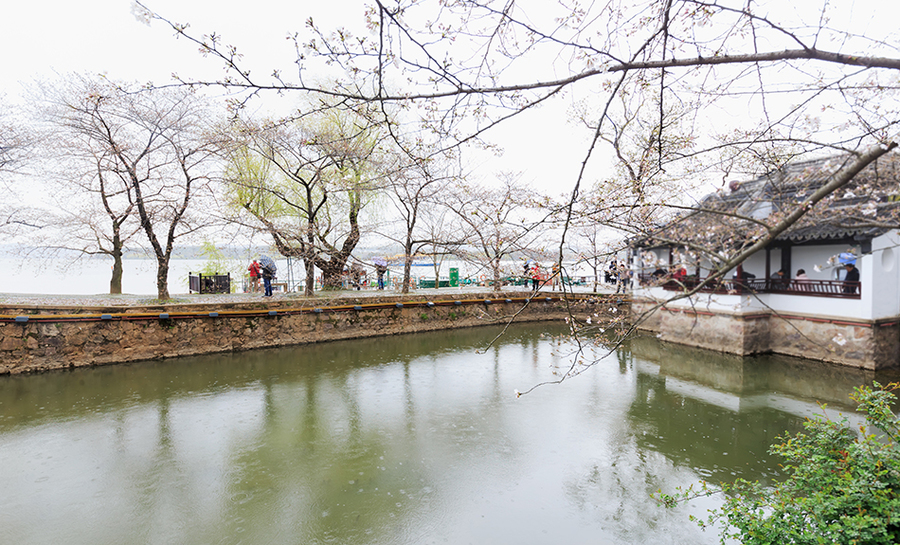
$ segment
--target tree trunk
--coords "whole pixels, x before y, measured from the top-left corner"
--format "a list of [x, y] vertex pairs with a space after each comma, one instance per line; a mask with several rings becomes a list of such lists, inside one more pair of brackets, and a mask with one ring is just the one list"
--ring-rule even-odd
[[167, 282], [169, 267], [168, 260], [158, 256], [157, 287], [157, 297], [160, 301], [164, 301], [170, 299]]
[[113, 254], [114, 260], [114, 264], [112, 270], [112, 274], [110, 282], [110, 294], [122, 294], [122, 284], [123, 268], [121, 252]]
[[[315, 281], [315, 240], [314, 227], [312, 222], [308, 221], [306, 226], [307, 246], [304, 250], [304, 261], [306, 269], [306, 283], [304, 291], [304, 295], [311, 297], [314, 295]], [[311, 195], [308, 191], [308, 203], [312, 199]], [[324, 287], [324, 279], [323, 281], [323, 289]]]
[[493, 277], [493, 285], [492, 290], [496, 292], [501, 292], [500, 271], [500, 259], [498, 258], [492, 261]]
[[304, 295], [310, 297], [314, 295], [315, 277], [315, 267], [314, 263], [312, 259], [305, 258], [304, 261], [306, 275], [305, 282]]
[[409, 287], [411, 279], [411, 265], [412, 261], [411, 248], [411, 244], [407, 243], [405, 249], [403, 282], [402, 286], [401, 293], [405, 294], [409, 293]]
[[348, 193], [350, 204], [348, 223], [350, 227], [349, 233], [344, 240], [340, 250], [330, 252], [330, 259], [326, 261], [320, 257], [315, 257], [315, 263], [323, 272], [323, 289], [340, 289], [342, 285], [342, 272], [358, 242], [360, 238], [358, 222], [358, 215], [361, 206], [359, 196], [352, 191]]
[[320, 262], [319, 267], [323, 273], [323, 289], [328, 290], [338, 290], [342, 288], [342, 275], [344, 262], [341, 262], [339, 266], [335, 266], [332, 262], [326, 262], [323, 266]]
[[442, 260], [437, 259], [437, 252], [433, 257], [433, 266], [435, 274], [435, 287], [436, 289], [440, 287], [440, 271]]

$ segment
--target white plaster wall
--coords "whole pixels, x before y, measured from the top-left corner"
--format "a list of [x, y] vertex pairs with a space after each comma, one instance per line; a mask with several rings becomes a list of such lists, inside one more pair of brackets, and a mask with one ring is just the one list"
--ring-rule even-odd
[[751, 295], [697, 294], [695, 304], [697, 308], [707, 308], [711, 311], [719, 310], [731, 312], [753, 312], [765, 310], [764, 298], [758, 298]]
[[[734, 313], [763, 310], [765, 306], [750, 296], [699, 293], [690, 297], [670, 302], [665, 306], [675, 309], [692, 309], [701, 311]], [[647, 288], [643, 287], [634, 291], [634, 295], [652, 298], [658, 300], [668, 300], [677, 294], [658, 287]]]
[[[781, 259], [782, 249], [774, 249], [770, 251], [770, 265], [769, 276], [774, 273], [781, 269]], [[765, 275], [765, 261], [763, 260], [762, 270], [763, 274], [758, 276], [758, 278], [763, 278]], [[764, 258], [765, 252], [759, 252]], [[786, 271], [786, 275], [790, 273]]]
[[876, 319], [894, 317], [900, 315], [900, 233], [894, 231], [873, 240], [871, 254], [863, 257], [863, 266], [860, 270], [863, 286], [871, 286], [870, 290], [863, 289], [863, 301], [870, 300], [871, 318]]
[[865, 302], [865, 289], [863, 299], [848, 299], [825, 297], [795, 296], [780, 294], [763, 294], [760, 298], [774, 311], [786, 314], [808, 314], [834, 318], [870, 319]]
[[[830, 245], [825, 246], [793, 247], [791, 257], [792, 266], [791, 278], [794, 278], [798, 269], [805, 269], [807, 275], [810, 279], [817, 280], [834, 280], [836, 265], [832, 266], [827, 263], [830, 258], [851, 249], [845, 246]], [[820, 271], [815, 270], [816, 266], [820, 267]]]
[[[755, 275], [757, 279], [765, 279], [766, 275], [765, 265], [766, 261], [765, 251], [760, 251], [748, 258], [743, 264], [743, 269], [745, 272], [749, 272]], [[779, 270], [777, 265], [776, 265], [772, 272]], [[734, 275], [733, 271], [729, 276]]]

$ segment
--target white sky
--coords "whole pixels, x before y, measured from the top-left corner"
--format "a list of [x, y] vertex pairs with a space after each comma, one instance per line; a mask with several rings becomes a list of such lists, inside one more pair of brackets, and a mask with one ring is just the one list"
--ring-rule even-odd
[[[87, 0], [83, 2], [68, 0], [18, 0], [5, 3], [0, 20], [0, 49], [3, 53], [3, 77], [0, 81], [0, 96], [13, 103], [20, 100], [22, 85], [39, 81], [50, 82], [69, 72], [104, 73], [115, 80], [166, 83], [175, 72], [188, 79], [214, 78], [222, 74], [221, 63], [201, 56], [194, 45], [183, 39], [176, 39], [172, 30], [157, 20], [150, 27], [138, 21], [133, 14], [131, 0]], [[294, 52], [286, 36], [293, 31], [301, 30], [310, 16], [321, 29], [332, 29], [341, 26], [364, 32], [364, 0], [302, 0], [291, 2], [283, 0], [256, 0], [252, 2], [229, 0], [146, 0], [145, 5], [173, 22], [190, 24], [195, 36], [212, 32], [224, 36], [224, 42], [236, 45], [249, 61], [260, 60], [254, 69], [269, 74], [274, 67], [287, 71], [293, 66]], [[563, 105], [553, 110], [545, 109], [540, 115], [516, 121], [492, 134], [506, 150], [503, 159], [486, 164], [481, 170], [488, 177], [498, 170], [525, 171], [525, 181], [553, 195], [568, 192], [574, 181], [586, 143], [573, 133], [571, 126], [559, 121], [567, 115]]]
[[[172, 30], [157, 20], [150, 27], [138, 21], [132, 13], [132, 0], [8, 0], [0, 11], [0, 49], [3, 61], [0, 95], [8, 101], [18, 101], [22, 84], [38, 80], [51, 81], [68, 72], [105, 73], [115, 80], [162, 83], [170, 81], [172, 72], [189, 79], [214, 79], [223, 73], [218, 60], [203, 58], [189, 41], [175, 38]], [[195, 36], [215, 32], [223, 36], [225, 42], [236, 45], [257, 72], [267, 75], [274, 67], [289, 72], [295, 59], [287, 34], [302, 29], [306, 20], [311, 16], [322, 30], [344, 26], [363, 33], [365, 0], [241, 0], [145, 0], [147, 6], [174, 22], [189, 23]], [[586, 134], [566, 121], [566, 104], [558, 104], [506, 123], [486, 136], [506, 149], [502, 159], [483, 164], [479, 173], [489, 178], [498, 170], [524, 171], [524, 181], [554, 196], [571, 190], [588, 143]], [[871, 30], [895, 23], [900, 5], [869, 0], [853, 0], [839, 5], [856, 19], [855, 28]], [[800, 3], [818, 5], [821, 0], [814, 0]], [[816, 13], [807, 6], [797, 11]], [[594, 170], [595, 177], [607, 174]], [[882, 28], [873, 34], [883, 36]]]
[[[0, 20], [0, 45], [3, 49], [4, 65], [3, 90], [15, 90], [14, 82], [71, 71], [105, 72], [118, 79], [165, 83], [173, 72], [184, 74], [218, 74], [219, 66], [214, 60], [204, 60], [197, 52], [197, 48], [185, 40], [176, 40], [171, 30], [158, 21], [149, 26], [138, 21], [132, 13], [132, 0], [87, 0], [83, 3], [64, 0], [9, 1], [3, 8]], [[314, 16], [317, 23], [325, 27], [340, 25], [358, 26], [363, 20], [362, 0], [329, 0], [325, 2], [286, 2], [282, 0], [256, 0], [252, 3], [229, 0], [148, 0], [147, 6], [175, 22], [189, 24], [196, 34], [215, 32], [225, 36], [227, 42], [238, 44], [249, 58], [264, 57], [273, 67], [289, 65], [292, 59], [290, 47], [285, 38], [289, 31], [300, 29], [308, 17]]]

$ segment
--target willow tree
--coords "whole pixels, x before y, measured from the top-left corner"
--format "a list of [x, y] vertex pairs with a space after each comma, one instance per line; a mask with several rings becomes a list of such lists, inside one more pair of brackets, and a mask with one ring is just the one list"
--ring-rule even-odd
[[378, 150], [377, 133], [356, 124], [357, 113], [334, 108], [317, 115], [294, 120], [236, 121], [227, 129], [232, 138], [229, 156], [229, 196], [232, 206], [239, 211], [239, 221], [270, 236], [279, 254], [303, 259], [306, 271], [305, 294], [312, 295], [315, 282], [314, 273], [316, 267], [322, 271], [324, 288], [331, 289], [341, 288], [343, 271], [360, 238], [360, 213], [374, 187]]

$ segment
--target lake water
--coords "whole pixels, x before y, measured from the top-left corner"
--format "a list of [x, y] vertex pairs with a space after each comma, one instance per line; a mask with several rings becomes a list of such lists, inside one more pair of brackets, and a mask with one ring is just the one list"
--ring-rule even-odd
[[[99, 258], [82, 260], [75, 263], [62, 260], [38, 260], [13, 258], [0, 256], [0, 267], [5, 276], [1, 293], [94, 295], [108, 293], [112, 269], [112, 260]], [[156, 295], [156, 260], [131, 258], [123, 260], [123, 293], [139, 295]], [[197, 272], [207, 266], [207, 261], [195, 259], [172, 259], [170, 263], [169, 290], [171, 294], [188, 293], [188, 272]], [[301, 261], [293, 260], [290, 267], [286, 258], [276, 259], [279, 281], [289, 282], [293, 287], [305, 278]], [[444, 260], [441, 270], [441, 278], [447, 278], [451, 267], [457, 268], [461, 278], [469, 277], [478, 279], [485, 275], [485, 271], [472, 264], [459, 261]], [[229, 260], [228, 264], [235, 282], [240, 290], [240, 277], [249, 265], [249, 261]], [[412, 269], [412, 277], [434, 280], [434, 269], [430, 266], [417, 266]], [[402, 277], [402, 266], [391, 266], [389, 276], [399, 282]], [[591, 275], [584, 267], [572, 269], [572, 276]], [[504, 268], [518, 272], [518, 262], [508, 262]], [[370, 271], [370, 278], [374, 283], [374, 273]]]
[[0, 378], [0, 543], [18, 544], [283, 544], [478, 544], [717, 543], [716, 535], [699, 531], [686, 517], [718, 505], [710, 498], [669, 512], [657, 506], [650, 494], [707, 479], [776, 479], [778, 461], [767, 454], [768, 447], [783, 430], [798, 431], [805, 417], [818, 411], [817, 400], [829, 403], [832, 413], [848, 409], [847, 396], [853, 386], [873, 379], [875, 374], [783, 358], [734, 358], [638, 338], [577, 378], [516, 398], [514, 392], [554, 378], [554, 370], [566, 367], [572, 346], [549, 335], [564, 330], [545, 324], [519, 325], [484, 351], [498, 329], [484, 328], [319, 344], [300, 347]]
[[[12, 258], [0, 258], [0, 266], [5, 272], [4, 288], [0, 291], [7, 293], [89, 295], [109, 293], [109, 286], [112, 270], [112, 261], [104, 259], [89, 259], [72, 264], [62, 261], [21, 260]], [[156, 295], [156, 261], [148, 259], [125, 259], [123, 263], [123, 293], [142, 295]], [[171, 293], [188, 293], [187, 276], [190, 271], [195, 272], [202, 269], [206, 262], [202, 260], [173, 259], [170, 264], [169, 288]]]

